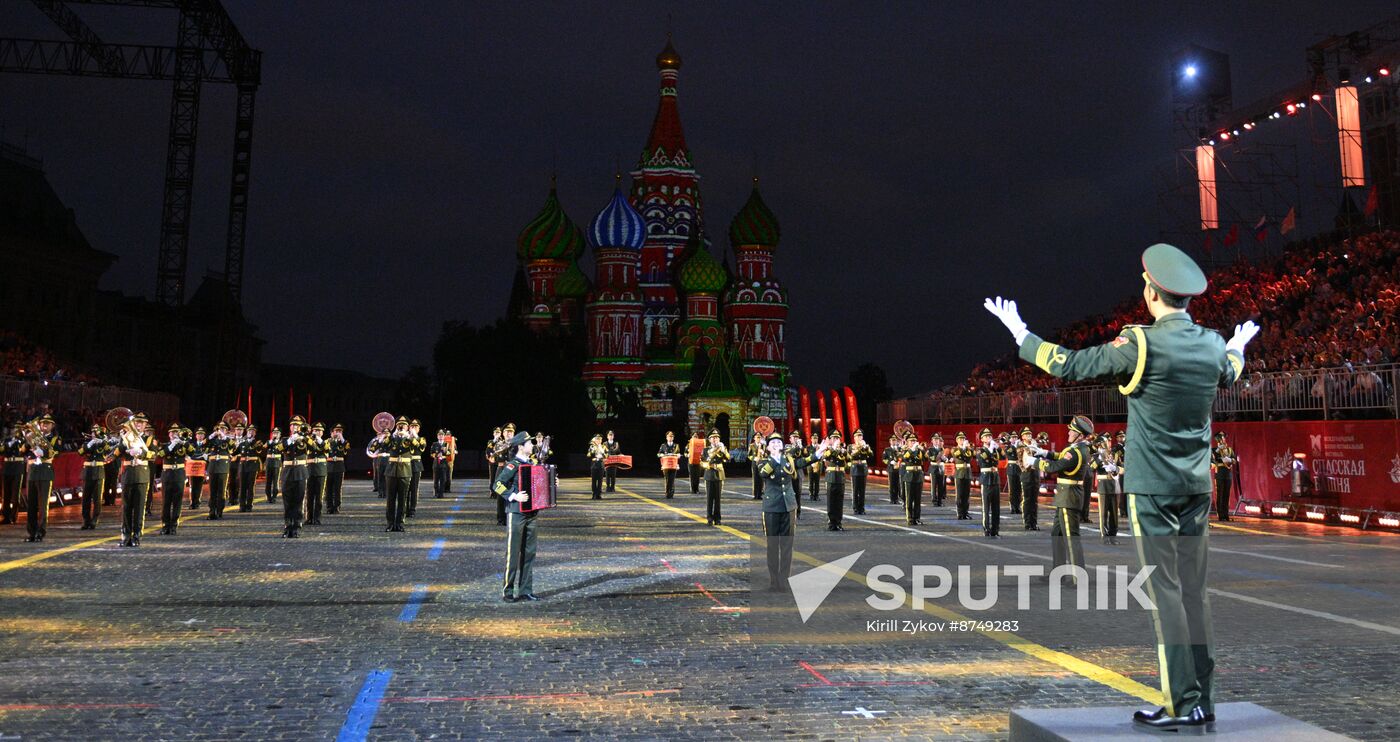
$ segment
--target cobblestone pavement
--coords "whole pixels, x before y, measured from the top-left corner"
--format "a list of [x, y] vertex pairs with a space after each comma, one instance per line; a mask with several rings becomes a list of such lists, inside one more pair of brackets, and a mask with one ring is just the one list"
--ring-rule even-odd
[[[222, 522], [189, 517], [174, 537], [148, 535], [139, 551], [116, 548], [114, 508], [94, 535], [78, 531], [77, 513], [55, 510], [44, 544], [24, 544], [22, 527], [0, 530], [0, 740], [162, 740], [445, 739], [587, 737], [614, 739], [1002, 739], [1011, 707], [1143, 704], [1159, 685], [1145, 622], [1117, 639], [1110, 624], [1080, 626], [1104, 641], [1069, 635], [1050, 611], [1032, 610], [1018, 634], [923, 641], [794, 634], [790, 641], [772, 641], [751, 629], [764, 603], [750, 590], [750, 536], [762, 536], [758, 512], [737, 476], [726, 494], [724, 528], [705, 527], [703, 500], [679, 482], [676, 500], [661, 500], [658, 480], [637, 476], [600, 502], [588, 500], [586, 479], [564, 479], [560, 507], [541, 516], [535, 604], [499, 602], [504, 540], [482, 479], [458, 479], [447, 499], [433, 499], [428, 485], [406, 533], [384, 533], [382, 504], [362, 481], [347, 483], [346, 508], [295, 540], [280, 539], [281, 505], [259, 501], [251, 515], [230, 510]], [[1400, 539], [1300, 524], [1243, 521], [1213, 532], [1216, 629], [1220, 650], [1217, 701], [1249, 700], [1358, 739], [1400, 739], [1400, 726], [1388, 715], [1400, 686], [1400, 620], [1395, 620]], [[1023, 562], [1049, 552], [1049, 535], [1004, 525], [1001, 541], [981, 540], [979, 524], [952, 520], [950, 507], [926, 509], [923, 525], [904, 530], [902, 514], [872, 485], [869, 511], [836, 535], [825, 532], [821, 503], [809, 503], [798, 528], [801, 553], [915, 543], [939, 563]], [[1132, 547], [1100, 545], [1094, 531], [1085, 531], [1089, 564], [1132, 556]], [[932, 610], [968, 613], [952, 601]], [[26, 558], [87, 544], [37, 561]]]

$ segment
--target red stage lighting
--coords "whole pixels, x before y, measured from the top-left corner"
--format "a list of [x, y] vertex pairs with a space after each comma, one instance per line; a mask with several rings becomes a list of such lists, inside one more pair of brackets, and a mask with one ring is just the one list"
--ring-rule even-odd
[[1318, 102], [1322, 101], [1322, 95], [1319, 93], [1313, 93], [1311, 97], [1313, 101]]
[[1378, 70], [1378, 74], [1381, 76], [1390, 76], [1390, 69], [1386, 67], [1383, 67]]
[[1230, 137], [1230, 132], [1220, 132], [1219, 138], [1223, 141], [1228, 141]]

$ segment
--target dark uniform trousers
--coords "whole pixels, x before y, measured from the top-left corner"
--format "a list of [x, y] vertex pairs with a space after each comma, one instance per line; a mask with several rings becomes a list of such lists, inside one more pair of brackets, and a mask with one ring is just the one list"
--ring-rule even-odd
[[105, 466], [105, 488], [103, 500], [103, 505], [116, 505], [117, 489], [121, 472], [121, 464], [120, 460], [114, 460]]
[[1215, 663], [1209, 599], [1205, 586], [1207, 572], [1209, 495], [1153, 496], [1129, 494], [1129, 515], [1139, 559], [1144, 567], [1155, 566], [1147, 582], [1148, 597], [1158, 608], [1153, 613], [1153, 625], [1158, 640], [1161, 683], [1169, 716], [1181, 714], [1198, 705], [1208, 714], [1213, 713], [1213, 672]]
[[448, 462], [434, 462], [434, 494], [435, 498], [443, 498], [450, 488], [451, 472], [451, 468]]
[[601, 495], [606, 474], [605, 468], [600, 460], [594, 460], [591, 465], [590, 472], [591, 476], [592, 498], [596, 500], [602, 499]]
[[508, 526], [507, 561], [503, 586], [503, 595], [519, 598], [533, 593], [533, 559], [536, 552], [537, 528], [536, 520], [537, 512], [523, 513], [507, 512]]
[[770, 578], [770, 587], [786, 589], [791, 569], [793, 549], [795, 537], [795, 521], [792, 512], [766, 512], [762, 513], [767, 555], [767, 565]]
[[385, 472], [385, 458], [377, 455], [372, 458], [372, 478], [374, 486], [374, 490], [380, 498], [386, 497]]
[[280, 493], [280, 479], [282, 464], [280, 458], [276, 458], [269, 456], [266, 462], [266, 468], [264, 494], [268, 502], [274, 502]]
[[85, 466], [83, 471], [82, 500], [82, 516], [84, 526], [90, 529], [97, 525], [101, 514], [105, 487], [105, 466], [100, 465], [90, 466]]
[[[1057, 493], [1056, 521], [1052, 530], [1052, 547], [1053, 567], [1068, 564], [1084, 568], [1083, 550], [1080, 540], [1080, 503], [1076, 500], [1064, 501]], [[1079, 480], [1063, 479], [1062, 484], [1070, 483], [1077, 484]], [[1080, 497], [1087, 497], [1086, 493], [1080, 492]]]
[[155, 486], [159, 479], [158, 464], [149, 463], [151, 474], [150, 479], [145, 485], [146, 490], [144, 501], [144, 514], [150, 516], [153, 507]]
[[507, 525], [506, 510], [505, 511], [506, 501], [504, 497], [496, 495], [496, 507], [497, 525]]
[[36, 478], [31, 469], [28, 485], [26, 508], [27, 512], [27, 535], [33, 538], [42, 539], [46, 533], [50, 494], [53, 484], [53, 473], [51, 465], [43, 465], [47, 472]]
[[221, 518], [224, 510], [229, 478], [227, 473], [210, 473], [208, 477], [209, 487], [209, 510], [211, 518]]
[[826, 475], [828, 487], [827, 502], [827, 510], [828, 526], [833, 527], [841, 527], [844, 511], [845, 487], [846, 472], [828, 468]]
[[608, 466], [606, 469], [606, 491], [611, 493], [616, 491], [617, 466]]
[[[289, 467], [288, 476], [283, 485], [282, 497], [284, 508], [284, 534], [298, 533], [302, 524], [302, 513], [307, 483], [304, 465]], [[300, 468], [299, 472], [293, 470]]]
[[752, 490], [752, 499], [757, 500], [761, 500], [763, 491], [763, 482], [759, 472], [759, 464], [757, 460], [757, 456], [751, 462]]
[[[386, 521], [391, 528], [402, 528], [407, 509], [408, 499], [408, 488], [412, 476], [395, 476], [386, 473], [385, 481], [387, 486], [386, 509]], [[498, 498], [502, 503], [504, 499]]]
[[325, 482], [327, 511], [331, 514], [335, 514], [339, 512], [341, 506], [345, 471], [333, 469], [328, 472]]
[[664, 469], [663, 476], [665, 487], [665, 495], [668, 500], [674, 498], [674, 489], [677, 469]]
[[318, 522], [324, 509], [324, 499], [326, 480], [326, 476], [322, 474], [312, 474], [308, 472], [305, 484], [305, 524], [313, 524]]
[[957, 464], [955, 470], [956, 513], [958, 519], [969, 519], [970, 495], [971, 482], [969, 465], [963, 464]]
[[1111, 475], [1097, 475], [1097, 491], [1099, 495], [1099, 525], [1102, 538], [1106, 540], [1117, 536], [1118, 529], [1118, 519], [1116, 506], [1118, 498], [1116, 477]]
[[692, 494], [698, 494], [703, 471], [700, 465], [688, 463], [690, 483]]
[[1086, 466], [1083, 481], [1083, 490], [1084, 494], [1083, 501], [1080, 507], [1080, 513], [1081, 523], [1090, 523], [1091, 499], [1089, 493], [1094, 491], [1095, 485], [1093, 470]]
[[707, 523], [718, 525], [721, 521], [721, 495], [724, 481], [722, 476], [708, 469], [705, 473]]
[[201, 494], [205, 480], [205, 476], [188, 476], [187, 481], [189, 485], [191, 503], [190, 504], [191, 509], [197, 508], [200, 503]]
[[148, 482], [137, 481], [136, 469], [141, 469], [149, 477], [147, 466], [139, 466], [128, 465], [124, 470], [122, 476], [122, 524], [121, 533], [123, 538], [139, 542], [144, 525], [145, 504]]
[[1000, 476], [998, 471], [994, 469], [988, 472], [982, 472], [979, 476], [980, 480], [983, 528], [986, 535], [998, 535], [1001, 511], [1000, 492]]
[[814, 471], [815, 467], [807, 468], [807, 475], [810, 492], [810, 499], [816, 502], [820, 497], [820, 493], [822, 480], [822, 476]]
[[1038, 499], [1041, 476], [1035, 467], [1022, 469], [1021, 476], [1023, 525], [1026, 529], [1037, 528], [1038, 508]]
[[929, 473], [931, 495], [931, 499], [934, 506], [941, 507], [947, 496], [947, 485], [946, 472], [944, 464], [935, 462], [931, 465]]
[[183, 468], [166, 468], [162, 473], [162, 523], [164, 527], [173, 533], [179, 521], [183, 502], [184, 487], [186, 478]]
[[258, 466], [256, 461], [249, 462], [240, 463], [239, 489], [239, 508], [243, 511], [252, 511]]
[[865, 501], [867, 481], [868, 474], [864, 473], [856, 473], [854, 469], [851, 475], [853, 498], [853, 512], [858, 515], [865, 513]]
[[407, 515], [411, 517], [416, 515], [416, 511], [423, 468], [421, 457], [415, 456], [413, 461], [411, 462], [412, 472], [409, 484], [408, 506]]
[[914, 524], [921, 520], [923, 480], [924, 474], [921, 466], [915, 467], [904, 467], [899, 476], [903, 489], [903, 499], [907, 524]]
[[1023, 497], [1022, 494], [1021, 469], [1019, 464], [1009, 460], [1006, 468], [1010, 514], [1021, 514]]
[[1229, 521], [1232, 469], [1219, 466], [1215, 472], [1215, 507], [1218, 520], [1223, 521]]
[[902, 486], [901, 481], [901, 468], [896, 462], [895, 464], [887, 464], [887, 472], [889, 496], [891, 504], [896, 504], [900, 502], [900, 494]]
[[241, 509], [241, 464], [236, 457], [230, 461], [228, 479], [225, 491], [225, 504], [233, 504]]
[[8, 523], [13, 523], [17, 521], [18, 509], [18, 503], [25, 476], [25, 463], [21, 461], [8, 461], [4, 463], [3, 472], [3, 499], [3, 504], [0, 509], [3, 513], [3, 522]]

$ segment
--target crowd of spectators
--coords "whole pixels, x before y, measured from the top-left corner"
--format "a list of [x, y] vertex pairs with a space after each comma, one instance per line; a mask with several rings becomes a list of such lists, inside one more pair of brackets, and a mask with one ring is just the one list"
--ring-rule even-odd
[[29, 343], [13, 332], [0, 330], [0, 375], [30, 379], [87, 383], [96, 383], [96, 379], [75, 369], [71, 366], [54, 357], [45, 349]]
[[[1195, 321], [1229, 336], [1235, 325], [1251, 319], [1261, 324], [1262, 332], [1250, 345], [1246, 365], [1255, 391], [1280, 396], [1299, 395], [1315, 399], [1325, 395], [1382, 392], [1383, 379], [1365, 367], [1400, 362], [1400, 314], [1400, 232], [1383, 231], [1352, 237], [1322, 237], [1292, 244], [1281, 255], [1267, 259], [1241, 260], [1210, 273], [1210, 291], [1192, 300], [1188, 310]], [[943, 389], [937, 396], [957, 396], [1050, 389], [1071, 386], [1009, 356], [975, 367], [965, 382]], [[1151, 322], [1139, 297], [1122, 302], [1109, 313], [1080, 320], [1052, 334], [1049, 339], [1074, 349], [1108, 342], [1127, 324]]]
[[29, 421], [47, 413], [55, 418], [55, 432], [64, 442], [67, 449], [86, 439], [90, 426], [102, 416], [98, 411], [84, 409], [56, 410], [49, 403], [41, 403], [18, 405], [4, 404], [0, 409], [0, 429], [9, 430], [21, 423]]

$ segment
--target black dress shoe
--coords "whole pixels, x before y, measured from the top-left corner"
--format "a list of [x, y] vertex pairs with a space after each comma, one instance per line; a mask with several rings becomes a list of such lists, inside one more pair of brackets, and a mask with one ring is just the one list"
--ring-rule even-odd
[[519, 601], [529, 601], [533, 602], [543, 600], [532, 593], [527, 593], [527, 594], [516, 599]]
[[1198, 706], [1185, 716], [1169, 716], [1163, 707], [1154, 712], [1138, 711], [1134, 713], [1133, 722], [1138, 726], [1157, 731], [1200, 735], [1215, 731], [1215, 714], [1208, 714]]
[[30, 543], [36, 542], [38, 540], [36, 537], [32, 536], [28, 536], [25, 538], [25, 542]]
[[502, 595], [501, 601], [511, 603], [516, 602], [516, 598], [510, 595]]

